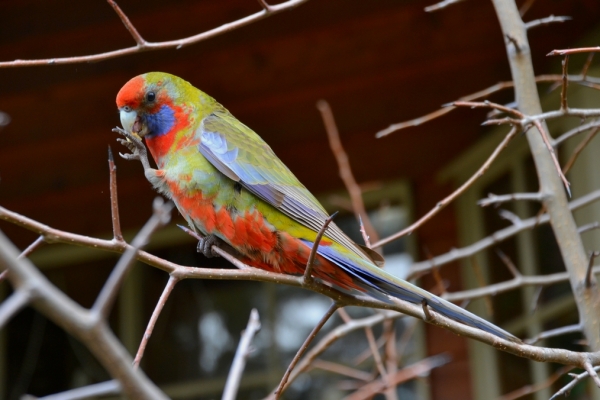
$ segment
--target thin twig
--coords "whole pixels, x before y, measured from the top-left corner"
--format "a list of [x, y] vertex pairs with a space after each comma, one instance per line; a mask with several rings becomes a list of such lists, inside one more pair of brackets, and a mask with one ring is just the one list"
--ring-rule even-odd
[[521, 274], [516, 267], [510, 258], [503, 252], [499, 249], [496, 249], [496, 253], [502, 261], [507, 267], [512, 275], [516, 278], [520, 276], [521, 276]]
[[[309, 369], [314, 361], [337, 340], [346, 336], [351, 333], [368, 326], [374, 326], [386, 320], [391, 320], [403, 317], [400, 313], [389, 311], [382, 311], [382, 312], [360, 319], [355, 319], [342, 325], [338, 326], [322, 338], [318, 343], [313, 346], [309, 352], [305, 355], [291, 374], [288, 381], [288, 386], [292, 382], [302, 373]], [[357, 358], [353, 364], [356, 365], [363, 361]], [[372, 355], [371, 349], [366, 349], [365, 353]], [[384, 341], [378, 342], [378, 348], [382, 346]]]
[[560, 336], [567, 334], [581, 332], [581, 324], [573, 324], [575, 325], [570, 325], [558, 328], [557, 328], [542, 332], [535, 336], [529, 339], [524, 340], [524, 343], [529, 344], [534, 344], [542, 340], [549, 338]]
[[19, 256], [19, 258], [26, 258], [36, 250], [45, 244], [44, 238], [43, 236], [39, 236], [36, 240], [29, 245]]
[[595, 258], [599, 256], [600, 256], [600, 252], [594, 251], [592, 251], [589, 256], [589, 260], [585, 276], [585, 286], [586, 288], [590, 288], [592, 283], [592, 275], [594, 263]]
[[121, 385], [117, 379], [89, 385], [42, 397], [37, 397], [36, 400], [79, 400], [114, 395], [118, 395], [122, 393]]
[[[113, 232], [113, 236], [114, 240], [119, 241], [124, 241], [121, 229], [119, 212], [118, 195], [117, 187], [116, 166], [114, 162], [114, 158], [110, 146], [108, 148], [109, 171], [110, 181], [110, 190], [111, 212]], [[110, 3], [112, 0], [109, 0]]]
[[265, 0], [258, 0], [259, 4], [267, 11], [271, 11], [272, 7], [272, 6], [268, 4]]
[[[577, 375], [570, 374], [568, 375], [573, 376], [573, 380], [558, 391], [549, 399], [553, 400], [563, 395], [568, 396], [573, 387], [579, 382], [583, 379], [590, 376], [589, 371], [586, 371], [582, 373]], [[596, 371], [600, 370], [600, 365], [593, 368], [595, 372]]]
[[557, 49], [553, 50], [547, 54], [547, 56], [564, 55], [592, 52], [600, 52], [600, 46], [596, 47], [585, 47], [581, 48], [565, 49]]
[[531, 385], [527, 385], [523, 387], [499, 397], [497, 400], [515, 400], [525, 396], [531, 394], [535, 393], [543, 389], [550, 387], [560, 378], [565, 374], [572, 370], [574, 368], [571, 366], [565, 366], [560, 368], [556, 371], [549, 377], [545, 381]]
[[530, 21], [524, 24], [527, 30], [538, 27], [548, 25], [552, 23], [561, 23], [567, 21], [572, 20], [572, 18], [568, 16], [559, 16], [549, 15], [551, 16], [547, 17], [531, 21]]
[[595, 53], [591, 52], [593, 53], [588, 54], [588, 56], [585, 63], [584, 64], [583, 68], [582, 66], [581, 76], [586, 77], [594, 57]]
[[567, 96], [568, 78], [568, 65], [569, 57], [567, 54], [562, 61], [562, 74], [563, 78], [562, 81], [561, 100], [560, 105], [561, 103], [560, 110], [564, 111], [568, 110]]
[[362, 191], [355, 179], [351, 167], [348, 156], [343, 147], [331, 108], [327, 101], [320, 99], [317, 103], [317, 107], [321, 114], [326, 131], [330, 147], [338, 165], [339, 170], [339, 174], [350, 196], [353, 210], [357, 220], [362, 219], [368, 236], [374, 241], [378, 241], [378, 235], [367, 213], [362, 197]]
[[14, 292], [6, 299], [0, 304], [0, 329], [17, 313], [24, 307], [30, 303], [32, 297], [30, 290], [18, 290]]
[[546, 197], [541, 193], [537, 192], [535, 193], [515, 193], [504, 195], [496, 195], [492, 193], [489, 193], [487, 198], [482, 199], [477, 202], [477, 204], [483, 207], [486, 207], [490, 205], [498, 205], [510, 201], [518, 201], [522, 200], [535, 201], [543, 201]]
[[435, 207], [417, 221], [401, 231], [396, 233], [373, 244], [374, 248], [380, 247], [390, 242], [413, 232], [434, 216], [465, 191], [479, 178], [484, 174], [503, 149], [507, 146], [511, 139], [517, 134], [518, 130], [515, 126], [509, 132], [504, 138], [484, 163], [470, 178], [451, 194], [436, 204]]
[[[222, 25], [218, 27], [195, 35], [180, 39], [160, 42], [149, 42], [142, 39], [128, 19], [122, 11], [118, 12], [120, 18], [136, 41], [136, 46], [111, 51], [107, 52], [82, 56], [58, 58], [23, 60], [19, 60], [0, 62], [0, 68], [5, 68], [35, 66], [67, 64], [96, 62], [138, 53], [146, 51], [168, 49], [179, 49], [185, 46], [191, 45], [250, 24], [257, 21], [285, 10], [293, 8], [307, 1], [308, 0], [290, 0], [276, 5], [271, 5], [258, 12], [232, 22]], [[114, 4], [109, 0], [109, 4]], [[142, 40], [142, 45], [138, 40]]]
[[[399, 370], [395, 375], [390, 377], [391, 384], [395, 386], [424, 375], [430, 372], [432, 369], [437, 368], [450, 362], [451, 358], [446, 353], [426, 358]], [[383, 391], [387, 385], [385, 381], [382, 379], [368, 383], [352, 394], [344, 398], [344, 400], [365, 400], [372, 399], [374, 395]]]
[[[445, 293], [442, 297], [447, 300], [455, 302], [458, 301], [471, 300], [492, 295], [495, 295], [526, 286], [549, 286], [558, 283], [569, 281], [569, 276], [567, 272], [560, 272], [546, 275], [537, 275], [527, 276], [521, 275], [515, 278], [505, 281], [487, 285], [483, 287], [455, 292]], [[600, 265], [593, 268], [592, 272], [595, 274], [600, 273]]]
[[[519, 117], [521, 120], [519, 125], [525, 132], [531, 124], [536, 127], [550, 155], [558, 174], [564, 185], [570, 197], [570, 184], [564, 175], [548, 134], [542, 125], [540, 121], [546, 119], [566, 115], [576, 115], [600, 113], [600, 110], [594, 110], [591, 113], [590, 110], [572, 109], [567, 109], [531, 116], [526, 116], [518, 110], [495, 103], [487, 101], [481, 102], [470, 102], [459, 101], [451, 104], [457, 106], [476, 108], [489, 108], [497, 110]], [[544, 119], [542, 116], [546, 116]]]
[[[397, 131], [410, 127], [415, 127], [440, 117], [458, 108], [456, 107], [447, 105], [442, 108], [417, 118], [402, 122], [393, 124], [386, 128], [376, 133], [375, 138], [381, 138]], [[456, 101], [472, 101], [485, 98], [497, 92], [514, 87], [514, 82], [510, 81], [503, 81], [475, 93], [460, 98]], [[576, 83], [584, 86], [588, 86], [596, 89], [600, 88], [598, 85], [600, 82], [597, 78], [589, 77], [586, 75], [568, 75], [569, 83]], [[547, 75], [540, 75], [535, 78], [537, 83], [554, 82], [562, 82], [562, 75], [554, 74]]]
[[584, 363], [584, 367], [588, 374], [593, 380], [596, 385], [596, 386], [600, 387], [600, 378], [597, 373], [597, 372], [592, 363], [589, 359]]
[[431, 313], [430, 312], [429, 308], [425, 299], [424, 298], [421, 302], [422, 307], [425, 317], [425, 321], [428, 322], [433, 320], [433, 317]]
[[382, 358], [380, 353], [371, 327], [366, 327], [364, 328], [370, 350], [372, 354], [378, 371], [383, 381], [387, 382], [388, 378], [388, 374], [383, 364]]
[[242, 336], [234, 357], [226, 382], [222, 397], [222, 400], [235, 400], [237, 394], [243, 371], [245, 367], [246, 360], [251, 351], [251, 347], [250, 346], [255, 335], [261, 328], [258, 312], [256, 309], [252, 309], [246, 329], [243, 331]]
[[369, 248], [371, 248], [371, 245], [370, 238], [365, 229], [364, 223], [363, 222], [362, 217], [359, 216], [360, 231], [364, 241], [365, 245]]
[[440, 10], [449, 6], [460, 2], [464, 0], [444, 0], [440, 2], [427, 7], [426, 6], [424, 10], [427, 12], [431, 12]]
[[519, 10], [519, 14], [522, 18], [523, 17], [535, 2], [535, 0], [527, 0], [521, 7]]
[[591, 129], [600, 127], [600, 120], [594, 120], [590, 122], [579, 126], [566, 132], [557, 138], [553, 142], [553, 146], [557, 147], [565, 141], [578, 134]]
[[140, 48], [143, 48], [147, 43], [142, 37], [137, 30], [133, 25], [129, 19], [117, 4], [114, 0], [107, 0], [108, 2], [117, 14], [123, 23], [126, 28], [129, 32]]
[[398, 364], [396, 344], [396, 331], [394, 321], [384, 321], [382, 338], [384, 336], [385, 344], [384, 351], [387, 375], [387, 387], [385, 394], [386, 400], [398, 400], [397, 388], [395, 384], [392, 383], [390, 377], [395, 376], [398, 371]]
[[[455, 249], [428, 260], [421, 261], [412, 265], [409, 275], [406, 279], [410, 280], [416, 276], [431, 271], [432, 268], [448, 264], [457, 260], [468, 257], [497, 244], [525, 230], [530, 229], [549, 222], [549, 217], [546, 213], [523, 220], [517, 225], [513, 225], [495, 232], [491, 235], [483, 238], [469, 245], [459, 249]], [[600, 200], [600, 190], [596, 190], [574, 200], [569, 203], [569, 210], [574, 211]]]
[[573, 152], [563, 168], [563, 173], [566, 174], [572, 167], [581, 153], [596, 135], [600, 130], [600, 126], [591, 130], [588, 134], [577, 146], [573, 151]]
[[153, 330], [158, 318], [172, 291], [175, 286], [179, 281], [179, 278], [174, 276], [170, 276], [168, 281], [162, 293], [152, 314], [147, 326], [135, 357], [133, 364], [134, 368], [138, 367], [142, 359], [148, 342], [151, 337]]
[[153, 205], [154, 211], [152, 216], [136, 236], [132, 242], [132, 246], [124, 253], [110, 275], [97, 298], [91, 310], [92, 312], [96, 312], [105, 317], [107, 316], [111, 307], [119, 287], [131, 265], [135, 262], [138, 250], [140, 248], [146, 244], [152, 234], [160, 227], [165, 225], [170, 219], [170, 213], [173, 207], [173, 202], [164, 203], [161, 197], [156, 197]]
[[372, 374], [360, 370], [336, 363], [328, 361], [316, 359], [311, 364], [311, 369], [321, 369], [327, 371], [333, 372], [337, 374], [343, 375], [359, 380], [366, 382], [372, 381], [374, 378]]
[[328, 226], [338, 213], [339, 212], [335, 212], [326, 219], [323, 225], [317, 235], [313, 244], [306, 266], [304, 276], [304, 280], [307, 281], [312, 280], [312, 276], [311, 273], [313, 268], [316, 255], [322, 238]]
[[292, 371], [302, 356], [305, 352], [312, 341], [324, 325], [340, 306], [340, 304], [336, 302], [333, 302], [327, 311], [316, 326], [315, 326], [306, 339], [303, 344], [297, 352], [292, 361], [288, 367], [282, 379], [274, 393], [275, 400], [279, 398], [285, 389], [289, 378]]
[[583, 233], [600, 228], [600, 222], [596, 221], [579, 227], [578, 228], [577, 232], [580, 234]]

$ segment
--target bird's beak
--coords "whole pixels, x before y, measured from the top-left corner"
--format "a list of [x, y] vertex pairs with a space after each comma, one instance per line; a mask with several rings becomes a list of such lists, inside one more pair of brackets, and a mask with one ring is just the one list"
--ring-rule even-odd
[[125, 131], [129, 133], [134, 133], [132, 130], [134, 126], [135, 122], [137, 118], [137, 112], [133, 110], [129, 109], [129, 110], [122, 108], [120, 110], [120, 118], [122, 126]]

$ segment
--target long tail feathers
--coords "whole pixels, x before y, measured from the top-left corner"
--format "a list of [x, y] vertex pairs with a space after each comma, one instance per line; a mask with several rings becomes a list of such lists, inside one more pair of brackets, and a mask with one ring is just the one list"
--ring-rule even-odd
[[[522, 342], [518, 338], [497, 326], [456, 305], [434, 295], [410, 283], [400, 279], [375, 266], [369, 267], [360, 265], [360, 260], [353, 260], [341, 254], [332, 247], [320, 245], [317, 252], [327, 260], [337, 265], [356, 280], [372, 297], [389, 302], [388, 295], [411, 303], [420, 304], [425, 300], [428, 306], [437, 312], [447, 317], [471, 326], [476, 327], [504, 339], [515, 342]], [[309, 246], [313, 244], [309, 242], [305, 243]]]

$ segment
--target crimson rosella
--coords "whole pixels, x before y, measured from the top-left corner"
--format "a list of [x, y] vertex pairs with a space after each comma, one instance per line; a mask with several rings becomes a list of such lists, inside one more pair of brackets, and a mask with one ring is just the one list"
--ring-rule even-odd
[[[208, 256], [216, 237], [231, 246], [246, 264], [265, 270], [294, 275], [302, 275], [318, 232], [328, 217], [326, 210], [274, 153], [270, 147], [252, 130], [237, 119], [214, 99], [181, 78], [166, 73], [152, 72], [135, 77], [126, 83], [119, 92], [116, 99], [123, 128], [120, 132], [128, 139], [120, 139], [133, 153], [127, 156], [141, 160], [145, 170], [145, 175], [157, 191], [171, 198], [192, 229], [208, 236], [203, 249]], [[434, 310], [450, 318], [492, 333], [504, 339], [519, 341], [514, 336], [491, 323], [414, 285], [392, 275], [377, 266], [378, 260], [372, 251], [356, 244], [332, 222], [319, 243], [312, 274], [316, 278], [344, 292], [358, 291], [388, 302], [392, 296], [416, 304], [424, 302]], [[140, 137], [144, 140], [158, 167], [151, 169]]]

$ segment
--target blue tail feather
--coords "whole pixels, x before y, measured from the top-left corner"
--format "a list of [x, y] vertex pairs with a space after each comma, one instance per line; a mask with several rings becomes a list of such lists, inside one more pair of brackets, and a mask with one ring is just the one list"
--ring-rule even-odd
[[[508, 332], [456, 305], [438, 297], [424, 290], [405, 281], [395, 277], [373, 265], [373, 270], [360, 266], [361, 260], [355, 260], [341, 254], [333, 247], [320, 245], [318, 249], [318, 254], [341, 268], [356, 280], [366, 291], [372, 297], [389, 303], [388, 295], [411, 303], [418, 304], [425, 300], [428, 306], [437, 312], [447, 317], [491, 333], [502, 338], [513, 341], [521, 341]], [[309, 247], [313, 245], [310, 241], [303, 240]]]

